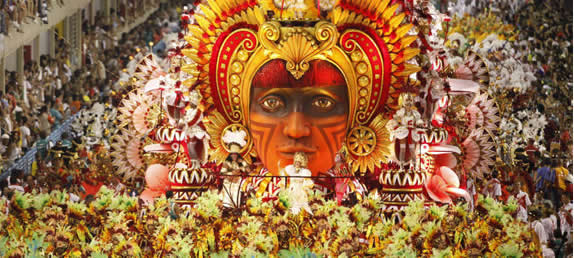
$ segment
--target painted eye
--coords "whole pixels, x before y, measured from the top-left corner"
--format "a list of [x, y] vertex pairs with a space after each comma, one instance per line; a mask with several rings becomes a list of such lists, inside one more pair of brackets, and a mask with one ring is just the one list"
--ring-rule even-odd
[[264, 98], [260, 101], [260, 103], [261, 107], [267, 112], [276, 112], [285, 106], [284, 102], [280, 97], [276, 96], [268, 96]]
[[312, 103], [311, 103], [314, 110], [321, 112], [328, 112], [333, 110], [335, 106], [335, 102], [332, 98], [325, 96], [318, 96], [313, 98]]

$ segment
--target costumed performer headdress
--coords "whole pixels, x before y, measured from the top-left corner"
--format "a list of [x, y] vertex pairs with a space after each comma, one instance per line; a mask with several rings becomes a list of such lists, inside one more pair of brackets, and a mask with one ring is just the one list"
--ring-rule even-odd
[[304, 152], [296, 152], [294, 155], [293, 159], [294, 163], [297, 162], [299, 162], [302, 167], [306, 167], [308, 162], [307, 157]]

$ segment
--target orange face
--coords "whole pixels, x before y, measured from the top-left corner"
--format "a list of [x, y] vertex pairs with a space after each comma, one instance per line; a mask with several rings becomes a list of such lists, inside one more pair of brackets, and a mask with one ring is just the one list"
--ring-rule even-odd
[[335, 66], [323, 61], [311, 62], [311, 67], [302, 78], [296, 80], [285, 70], [283, 61], [271, 61], [260, 70], [254, 79], [251, 93], [249, 130], [253, 138], [254, 146], [258, 156], [266, 167], [273, 175], [278, 175], [281, 168], [293, 163], [293, 157], [296, 152], [305, 152], [309, 161], [307, 166], [314, 175], [327, 171], [334, 166], [334, 157], [341, 146], [345, 136], [347, 124], [348, 104], [347, 88], [344, 79]]

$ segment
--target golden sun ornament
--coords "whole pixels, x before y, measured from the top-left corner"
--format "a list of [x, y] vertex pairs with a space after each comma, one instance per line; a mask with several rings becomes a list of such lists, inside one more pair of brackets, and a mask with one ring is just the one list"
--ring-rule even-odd
[[352, 171], [359, 171], [362, 175], [368, 171], [374, 171], [375, 167], [379, 167], [383, 163], [387, 162], [392, 152], [391, 152], [393, 144], [390, 139], [389, 133], [385, 126], [389, 120], [384, 118], [382, 114], [378, 114], [371, 122], [368, 127], [363, 126], [352, 129], [347, 138], [347, 147], [350, 153], [356, 156], [352, 162]]
[[349, 139], [349, 149], [352, 154], [359, 156], [365, 156], [369, 154], [373, 151], [376, 144], [376, 137], [374, 131], [367, 127], [362, 126], [353, 128], [350, 134]]

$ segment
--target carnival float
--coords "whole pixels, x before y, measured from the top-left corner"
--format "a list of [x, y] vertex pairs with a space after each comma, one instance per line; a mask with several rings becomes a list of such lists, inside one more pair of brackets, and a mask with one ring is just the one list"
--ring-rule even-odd
[[151, 54], [141, 59], [134, 71], [130, 91], [125, 94], [118, 111], [119, 132], [112, 140], [114, 164], [126, 179], [144, 172], [148, 188], [141, 197], [149, 202], [169, 190], [174, 191], [180, 204], [190, 207], [201, 192], [211, 188], [221, 189], [230, 208], [242, 208], [244, 197], [253, 195], [267, 200], [277, 199], [279, 191], [288, 188], [294, 172], [284, 170], [294, 163], [294, 156], [302, 154], [311, 180], [309, 190], [337, 198], [339, 203], [350, 198], [360, 198], [374, 191], [381, 197], [386, 215], [401, 210], [411, 201], [450, 203], [457, 198], [471, 199], [460, 183], [469, 177], [481, 179], [493, 168], [496, 152], [494, 136], [500, 123], [498, 109], [490, 94], [489, 63], [481, 57], [480, 49], [460, 50], [455, 47], [466, 44], [455, 34], [447, 40], [443, 24], [451, 18], [440, 13], [428, 2], [407, 3], [395, 2], [342, 1], [336, 4], [326, 1], [316, 10], [300, 6], [318, 7], [301, 1], [275, 2], [242, 1], [229, 3], [213, 1], [198, 6], [191, 22], [170, 46], [167, 69], [163, 69]]
[[[127, 180], [144, 177], [146, 188], [139, 197], [150, 207], [149, 215], [136, 215], [137, 199], [129, 197], [116, 201], [105, 188], [91, 206], [67, 205], [68, 216], [93, 218], [79, 225], [105, 223], [104, 238], [93, 236], [92, 242], [75, 249], [76, 254], [99, 253], [120, 255], [150, 253], [189, 256], [304, 256], [312, 253], [325, 256], [471, 257], [486, 255], [519, 257], [539, 255], [541, 251], [527, 225], [512, 218], [519, 206], [514, 199], [503, 205], [486, 197], [474, 198], [468, 186], [487, 179], [500, 163], [512, 163], [529, 138], [538, 144], [547, 118], [535, 110], [512, 113], [506, 95], [525, 93], [536, 73], [521, 63], [523, 53], [516, 51], [518, 33], [487, 12], [480, 18], [461, 15], [452, 18], [438, 11], [429, 1], [305, 0], [210, 0], [182, 13], [182, 32], [170, 41], [166, 61], [150, 53], [135, 60], [116, 97], [118, 103], [114, 130], [109, 132], [113, 172]], [[21, 209], [33, 212], [48, 206], [46, 228], [55, 224], [66, 200], [27, 204]], [[164, 206], [166, 193], [171, 191], [184, 216], [173, 221]], [[76, 236], [58, 227], [51, 234], [62, 243], [88, 234], [86, 230]], [[30, 197], [21, 195], [22, 204]], [[479, 23], [488, 24], [474, 31]], [[99, 245], [99, 240], [114, 244]]]

